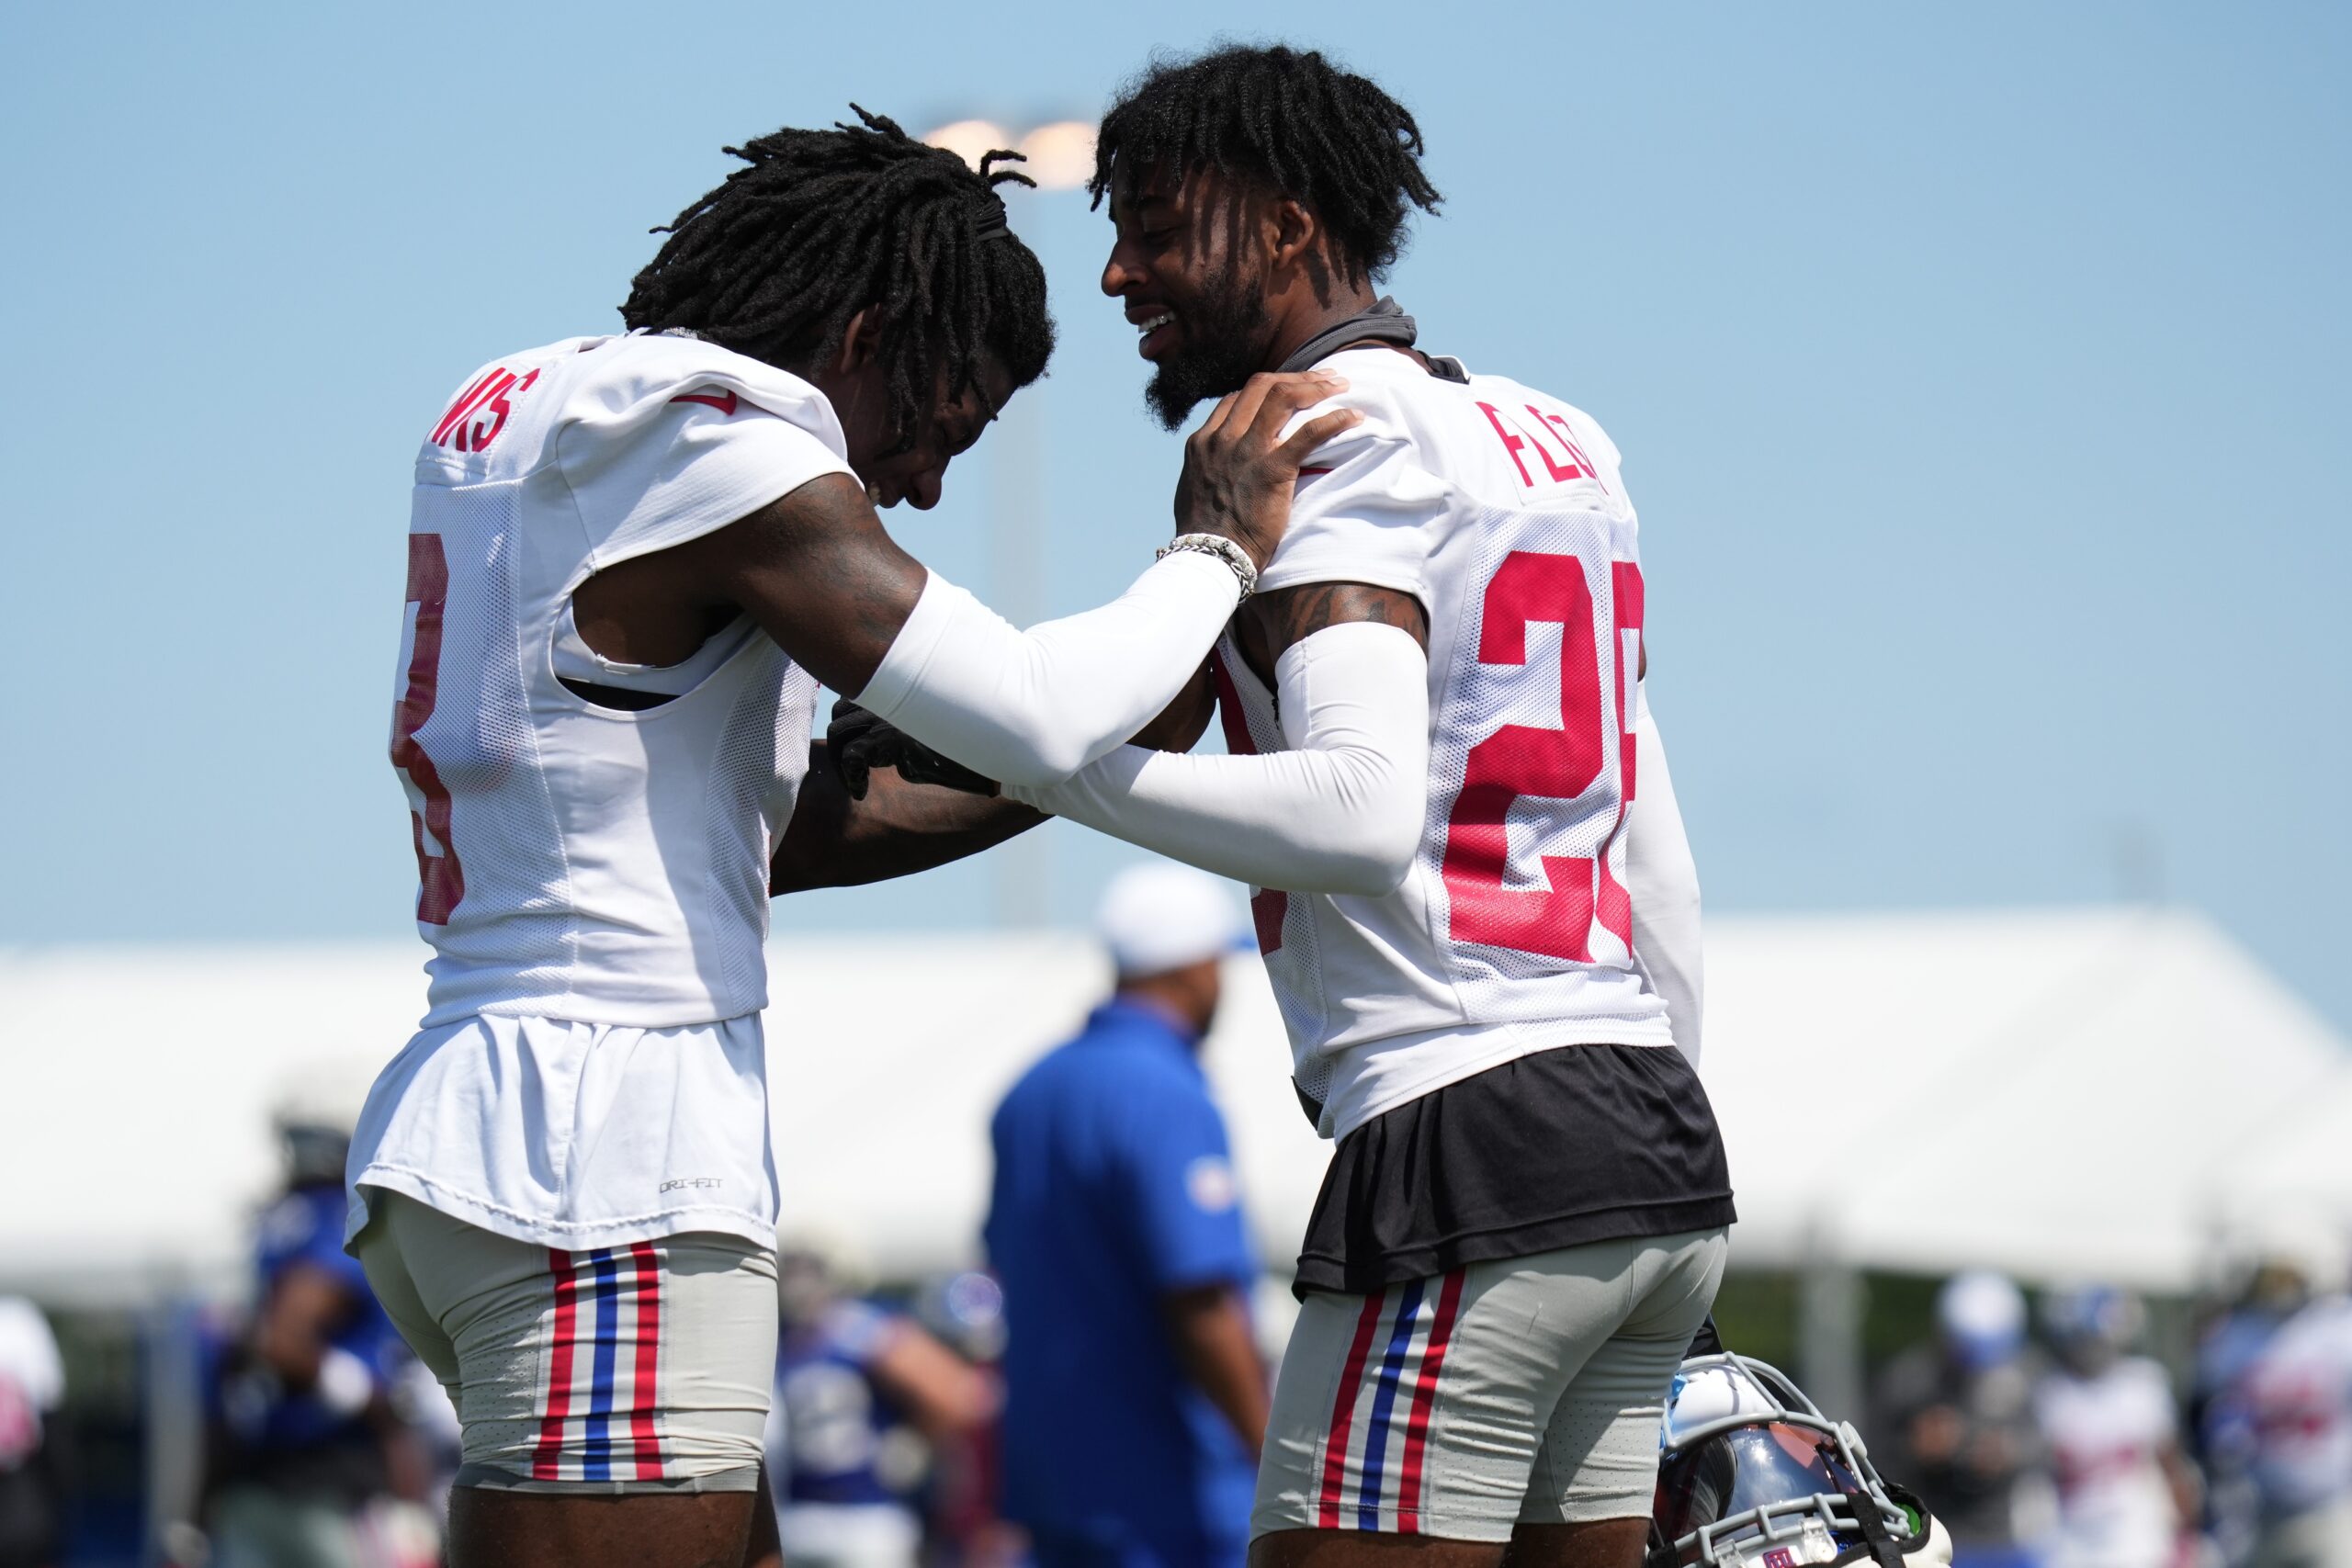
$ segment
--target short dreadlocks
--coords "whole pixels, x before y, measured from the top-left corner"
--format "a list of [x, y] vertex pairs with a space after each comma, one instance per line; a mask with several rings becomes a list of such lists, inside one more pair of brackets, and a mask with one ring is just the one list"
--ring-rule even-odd
[[862, 123], [824, 130], [786, 129], [724, 151], [748, 163], [661, 230], [671, 237], [637, 277], [620, 312], [629, 328], [684, 328], [729, 349], [798, 372], [839, 351], [856, 312], [871, 308], [879, 329], [878, 359], [888, 377], [899, 451], [910, 446], [944, 373], [947, 398], [975, 384], [985, 355], [1000, 360], [1019, 388], [1042, 376], [1055, 343], [1042, 265], [1009, 229], [997, 185], [1035, 183], [1000, 164], [1020, 154], [990, 152], [976, 172], [956, 153], [912, 140], [894, 121], [851, 105]]
[[1158, 60], [1125, 89], [1101, 122], [1090, 193], [1099, 207], [1121, 163], [1136, 171], [1159, 167], [1182, 176], [1204, 166], [1233, 177], [1261, 180], [1312, 209], [1334, 242], [1339, 259], [1354, 282], [1385, 274], [1403, 248], [1408, 203], [1434, 213], [1442, 197], [1419, 166], [1424, 142], [1412, 115], [1367, 78], [1340, 70], [1317, 51], [1297, 51], [1285, 47], [1233, 45], [1185, 62]]

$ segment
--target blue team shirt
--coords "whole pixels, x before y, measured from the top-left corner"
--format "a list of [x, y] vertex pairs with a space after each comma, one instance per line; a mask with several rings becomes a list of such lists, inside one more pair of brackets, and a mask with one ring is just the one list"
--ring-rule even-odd
[[846, 1505], [904, 1504], [905, 1498], [885, 1480], [878, 1468], [885, 1438], [905, 1419], [873, 1383], [870, 1369], [902, 1328], [902, 1321], [876, 1306], [859, 1301], [838, 1301], [812, 1324], [784, 1334], [779, 1344], [776, 1388], [780, 1444], [770, 1450], [771, 1480], [783, 1503]]
[[[272, 1203], [259, 1218], [254, 1261], [257, 1289], [265, 1298], [288, 1270], [300, 1263], [323, 1270], [349, 1292], [354, 1308], [330, 1342], [367, 1364], [380, 1388], [392, 1381], [408, 1354], [398, 1332], [369, 1288], [362, 1266], [342, 1247], [346, 1204], [345, 1192], [340, 1183], [297, 1187]], [[250, 1444], [263, 1450], [298, 1449], [333, 1440], [375, 1441], [365, 1415], [339, 1415], [308, 1391], [282, 1391], [265, 1409], [238, 1411], [232, 1419]]]
[[985, 1241], [1006, 1295], [1005, 1511], [1041, 1533], [1087, 1540], [1125, 1564], [1239, 1562], [1246, 1547], [1255, 1469], [1238, 1435], [1185, 1377], [1168, 1339], [1159, 1299], [1170, 1291], [1224, 1280], [1245, 1284], [1256, 1276], [1232, 1176], [1227, 1135], [1188, 1034], [1155, 1010], [1115, 998], [1091, 1016], [1082, 1033], [1034, 1066], [1006, 1096], [991, 1124], [996, 1169]]

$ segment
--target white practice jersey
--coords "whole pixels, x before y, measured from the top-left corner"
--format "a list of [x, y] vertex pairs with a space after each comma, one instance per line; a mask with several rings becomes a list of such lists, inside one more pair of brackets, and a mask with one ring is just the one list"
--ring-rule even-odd
[[[1667, 1010], [1633, 950], [1623, 825], [1633, 797], [1644, 600], [1635, 519], [1609, 437], [1581, 411], [1511, 380], [1476, 374], [1459, 383], [1427, 374], [1413, 357], [1383, 348], [1351, 350], [1323, 361], [1351, 382], [1336, 404], [1363, 411], [1363, 422], [1322, 449], [1301, 476], [1289, 530], [1260, 583], [1261, 592], [1321, 581], [1360, 581], [1415, 594], [1429, 614], [1430, 763], [1421, 848], [1402, 886], [1381, 897], [1258, 892], [1252, 903], [1268, 971], [1293, 1042], [1298, 1089], [1320, 1108], [1320, 1131], [1335, 1138], [1396, 1105], [1527, 1053], [1576, 1043], [1672, 1044]], [[1250, 672], [1228, 637], [1216, 659], [1228, 749], [1272, 751], [1283, 744], [1272, 693]]]
[[2283, 1325], [2259, 1355], [2247, 1377], [2248, 1395], [2256, 1426], [2255, 1474], [2267, 1507], [2277, 1515], [2293, 1515], [2322, 1508], [2352, 1497], [2352, 1300], [2335, 1295], [2312, 1303]]
[[753, 1012], [764, 1005], [770, 845], [791, 812], [806, 766], [816, 684], [766, 635], [739, 625], [719, 635], [732, 650], [684, 695], [639, 712], [598, 706], [557, 680], [554, 649], [570, 628], [570, 596], [592, 573], [716, 531], [822, 474], [849, 472], [837, 418], [815, 387], [763, 363], [684, 336], [635, 335], [572, 339], [504, 358], [470, 377], [427, 434], [415, 466], [404, 625], [391, 755], [408, 795], [420, 870], [419, 931], [434, 947], [427, 1029], [478, 1014], [522, 1015], [647, 1028], [707, 1023]]
[[2050, 1450], [2059, 1496], [2058, 1531], [2050, 1558], [2056, 1568], [2164, 1568], [2181, 1527], [2161, 1456], [2177, 1441], [2177, 1412], [2164, 1368], [2146, 1358], [2126, 1357], [2092, 1377], [2056, 1372], [2043, 1381], [2035, 1394], [2037, 1420]]
[[[599, 661], [572, 627], [571, 595], [594, 572], [719, 529], [822, 474], [849, 471], [831, 404], [808, 383], [752, 360], [683, 336], [578, 338], [504, 358], [470, 377], [429, 433], [416, 465], [405, 624], [391, 757], [407, 790], [422, 878], [418, 928], [435, 949], [425, 1023], [378, 1078], [353, 1135], [347, 1241], [368, 1224], [368, 1191], [386, 1188], [512, 1238], [577, 1251], [698, 1229], [772, 1241], [777, 1209], [762, 1033], [770, 845], [791, 814], [805, 773], [816, 684], [763, 631], [741, 621], [720, 631], [687, 663], [658, 673]], [[679, 690], [662, 705], [631, 712], [583, 700], [558, 679], [559, 666], [609, 684]]]

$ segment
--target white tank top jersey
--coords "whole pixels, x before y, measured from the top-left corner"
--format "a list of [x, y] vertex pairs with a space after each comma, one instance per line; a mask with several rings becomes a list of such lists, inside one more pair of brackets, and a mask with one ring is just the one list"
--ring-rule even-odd
[[[1363, 422], [1317, 452], [1300, 478], [1289, 531], [1259, 583], [1261, 592], [1329, 581], [1361, 581], [1415, 594], [1428, 613], [1430, 761], [1421, 847], [1402, 886], [1381, 897], [1257, 892], [1251, 903], [1267, 968], [1293, 1043], [1296, 1083], [1329, 1138], [1419, 1096], [1531, 1052], [1574, 1044], [1672, 1045], [1665, 1006], [1634, 954], [1623, 823], [1633, 797], [1644, 603], [1636, 522], [1610, 439], [1586, 413], [1498, 376], [1443, 380], [1405, 353], [1368, 347], [1326, 358], [1351, 384], [1332, 404], [1362, 410]], [[1228, 750], [1270, 751], [1283, 745], [1273, 694], [1247, 667], [1229, 636], [1216, 650], [1216, 671]]]
[[[834, 411], [814, 386], [762, 363], [682, 335], [574, 338], [502, 359], [469, 377], [430, 429], [417, 459], [390, 758], [407, 793], [421, 875], [417, 928], [434, 949], [423, 1028], [378, 1080], [353, 1141], [351, 1235], [365, 1225], [364, 1188], [381, 1185], [515, 1238], [577, 1249], [699, 1228], [773, 1240], [775, 1198], [758, 1011], [765, 1004], [769, 857], [805, 774], [817, 685], [763, 631], [738, 621], [671, 674], [692, 683], [662, 705], [629, 712], [582, 699], [557, 677], [595, 658], [571, 626], [571, 596], [594, 572], [715, 532], [821, 475], [851, 472]], [[644, 670], [608, 664], [610, 684], [662, 688]]]

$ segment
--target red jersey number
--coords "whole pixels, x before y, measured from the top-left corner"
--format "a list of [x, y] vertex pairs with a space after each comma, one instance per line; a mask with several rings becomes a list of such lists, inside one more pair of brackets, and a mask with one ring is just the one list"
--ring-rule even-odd
[[[1591, 931], [1596, 920], [1631, 947], [1631, 899], [1607, 870], [1608, 852], [1634, 792], [1627, 660], [1636, 660], [1643, 612], [1640, 570], [1630, 562], [1611, 565], [1612, 631], [1618, 653], [1615, 705], [1604, 704], [1595, 638], [1596, 614], [1581, 561], [1567, 556], [1517, 550], [1507, 557], [1485, 590], [1477, 658], [1484, 665], [1524, 665], [1528, 625], [1545, 621], [1561, 625], [1561, 728], [1506, 725], [1470, 750], [1462, 789], [1450, 816], [1442, 874], [1449, 890], [1453, 940], [1586, 963], [1591, 962]], [[1523, 795], [1566, 802], [1583, 795], [1601, 776], [1611, 712], [1618, 720], [1623, 798], [1616, 821], [1597, 859], [1542, 855], [1543, 886], [1506, 887], [1508, 810]]]
[[435, 534], [411, 534], [405, 601], [417, 606], [412, 653], [402, 695], [395, 706], [390, 759], [425, 802], [422, 813], [412, 810], [413, 833], [421, 877], [416, 918], [423, 923], [446, 925], [464, 895], [463, 873], [451, 836], [452, 798], [416, 736], [434, 713], [437, 695], [437, 674], [448, 585], [448, 571], [442, 539]]

